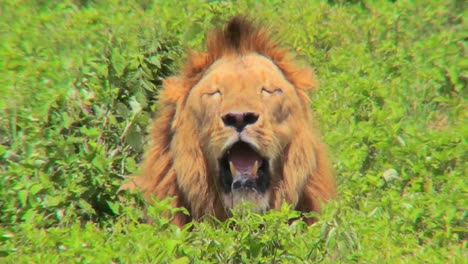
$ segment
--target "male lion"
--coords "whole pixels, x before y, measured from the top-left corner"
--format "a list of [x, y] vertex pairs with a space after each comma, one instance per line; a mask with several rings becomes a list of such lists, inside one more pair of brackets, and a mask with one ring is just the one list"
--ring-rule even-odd
[[288, 203], [301, 212], [319, 211], [321, 202], [327, 202], [336, 192], [325, 148], [314, 130], [307, 93], [317, 87], [312, 69], [295, 65], [293, 59], [270, 38], [266, 29], [257, 26], [242, 17], [233, 17], [224, 29], [218, 29], [207, 35], [207, 53], [191, 52], [180, 75], [165, 80], [159, 99], [161, 106], [158, 118], [154, 121], [151, 136], [152, 144], [145, 157], [142, 175], [135, 177], [122, 188], [139, 188], [148, 198], [153, 195], [157, 198], [176, 197], [173, 206], [188, 208], [190, 216], [180, 213], [175, 216], [174, 223], [180, 226], [193, 219], [198, 219], [207, 214], [223, 220], [230, 216], [230, 209], [244, 201], [252, 203], [254, 211], [259, 212], [281, 207], [282, 203]]

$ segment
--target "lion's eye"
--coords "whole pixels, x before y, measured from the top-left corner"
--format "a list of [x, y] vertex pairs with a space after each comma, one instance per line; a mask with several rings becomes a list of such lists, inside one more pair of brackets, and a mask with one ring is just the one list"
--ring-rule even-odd
[[212, 92], [208, 92], [204, 94], [208, 96], [211, 97], [216, 97], [221, 95], [221, 93], [218, 89], [217, 91]]
[[262, 88], [262, 93], [266, 95], [272, 95], [274, 93], [281, 94], [282, 92], [283, 91], [279, 88], [273, 89], [275, 90], [270, 89]]

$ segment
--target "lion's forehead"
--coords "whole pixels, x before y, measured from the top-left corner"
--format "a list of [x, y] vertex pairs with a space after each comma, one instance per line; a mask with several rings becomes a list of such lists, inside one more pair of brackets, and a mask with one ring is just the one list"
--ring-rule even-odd
[[269, 59], [258, 54], [253, 53], [244, 56], [228, 57], [224, 57], [213, 63], [203, 78], [199, 83], [199, 87], [218, 85], [226, 89], [233, 90], [251, 88], [259, 88], [255, 86], [261, 86], [267, 84], [283, 86], [290, 86], [290, 83], [286, 79], [280, 69]]

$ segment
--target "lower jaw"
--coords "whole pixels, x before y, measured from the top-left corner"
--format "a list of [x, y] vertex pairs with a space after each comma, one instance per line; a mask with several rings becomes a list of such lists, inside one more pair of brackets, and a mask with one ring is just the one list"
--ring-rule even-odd
[[229, 193], [224, 193], [222, 196], [223, 203], [225, 208], [231, 210], [237, 208], [247, 208], [251, 211], [255, 213], [263, 213], [269, 210], [270, 205], [270, 192], [268, 191], [264, 193], [260, 193], [254, 190], [244, 190], [242, 189], [240, 190], [233, 191]]

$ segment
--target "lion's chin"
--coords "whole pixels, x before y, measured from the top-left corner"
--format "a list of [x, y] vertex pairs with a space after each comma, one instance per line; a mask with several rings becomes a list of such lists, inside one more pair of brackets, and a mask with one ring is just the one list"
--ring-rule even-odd
[[270, 193], [269, 191], [261, 193], [256, 191], [252, 189], [247, 189], [241, 188], [243, 189], [236, 190], [229, 193], [225, 193], [222, 195], [224, 207], [227, 209], [231, 210], [235, 208], [238, 208], [242, 206], [246, 207], [255, 213], [263, 213], [270, 209], [269, 208]]

